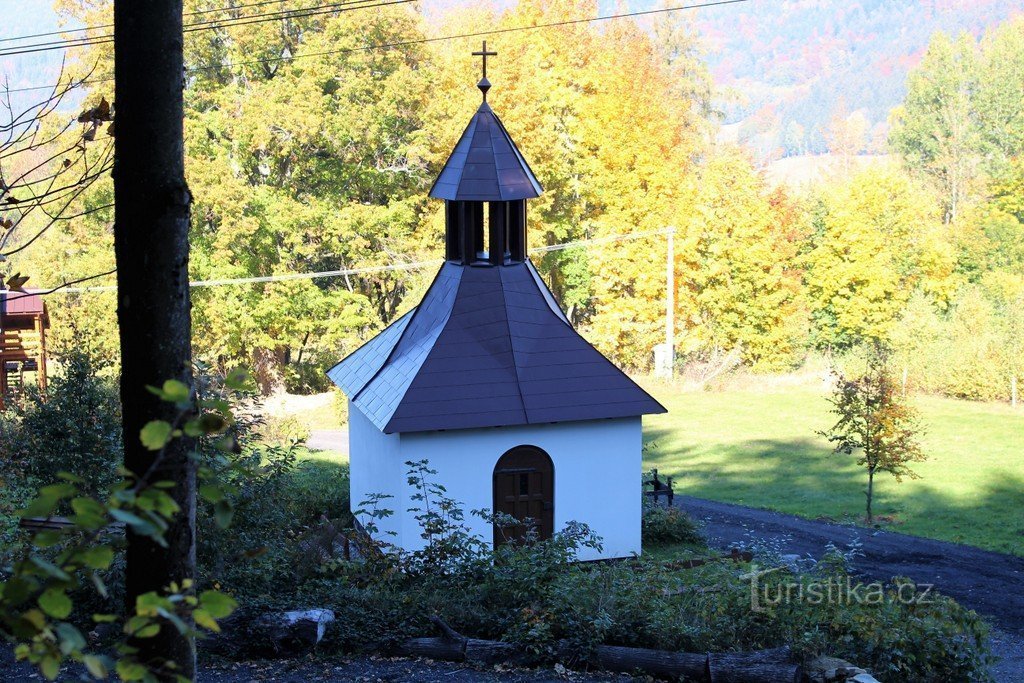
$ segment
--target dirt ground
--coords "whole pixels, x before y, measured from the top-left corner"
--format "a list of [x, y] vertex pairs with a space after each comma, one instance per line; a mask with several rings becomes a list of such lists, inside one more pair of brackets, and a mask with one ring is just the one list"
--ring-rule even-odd
[[[328, 661], [308, 657], [298, 659], [212, 664], [201, 664], [197, 677], [198, 683], [309, 683], [320, 682], [343, 683], [536, 683], [626, 683], [643, 679], [611, 674], [592, 674], [556, 669], [521, 669], [502, 667], [479, 669], [462, 664], [396, 658], [358, 657]], [[0, 648], [0, 681], [7, 683], [35, 683], [45, 680], [30, 666], [13, 663], [9, 649]], [[84, 673], [74, 668], [67, 668], [57, 680], [63, 682], [89, 679], [79, 677]]]

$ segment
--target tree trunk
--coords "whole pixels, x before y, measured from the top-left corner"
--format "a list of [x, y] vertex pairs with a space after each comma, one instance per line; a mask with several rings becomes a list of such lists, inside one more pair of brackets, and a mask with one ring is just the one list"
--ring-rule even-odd
[[868, 471], [869, 475], [869, 479], [867, 488], [865, 493], [866, 495], [866, 505], [867, 523], [872, 525], [873, 521], [872, 503], [873, 499], [873, 483], [874, 469], [870, 467]]
[[1015, 374], [1011, 379], [1011, 406], [1015, 409], [1018, 405], [1018, 379]]
[[[174, 439], [160, 455], [141, 446], [140, 431], [149, 420], [175, 420], [175, 407], [147, 391], [146, 385], [159, 385], [172, 378], [192, 386], [190, 307], [188, 279], [188, 234], [191, 197], [184, 179], [183, 128], [183, 65], [182, 0], [115, 0], [114, 20], [116, 134], [114, 171], [115, 209], [115, 250], [118, 279], [118, 317], [122, 363], [121, 384], [125, 465], [139, 477], [152, 470], [149, 481], [174, 481], [171, 493], [181, 509], [165, 533], [166, 548], [127, 531], [126, 608], [134, 614], [136, 596], [193, 578], [195, 561], [195, 467], [187, 455], [194, 446], [189, 439]], [[177, 675], [194, 678], [195, 662], [193, 643], [165, 621], [157, 637], [133, 641], [141, 661], [155, 668], [173, 662]]]

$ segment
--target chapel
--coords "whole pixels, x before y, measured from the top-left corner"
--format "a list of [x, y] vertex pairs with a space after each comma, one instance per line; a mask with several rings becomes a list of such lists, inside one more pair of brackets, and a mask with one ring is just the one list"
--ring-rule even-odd
[[407, 479], [405, 462], [427, 460], [449, 496], [463, 504], [470, 529], [491, 543], [504, 543], [525, 533], [527, 526], [494, 528], [468, 511], [485, 508], [530, 521], [543, 539], [572, 521], [585, 522], [602, 538], [603, 550], [581, 550], [580, 560], [625, 557], [640, 553], [642, 415], [666, 412], [660, 404], [590, 344], [572, 326], [528, 256], [528, 202], [544, 192], [540, 182], [488, 101], [487, 57], [495, 55], [483, 46], [483, 79], [477, 84], [484, 97], [428, 194], [445, 203], [445, 260], [420, 303], [331, 369], [327, 375], [348, 397], [351, 501], [354, 510], [372, 493], [391, 496], [382, 503], [395, 514], [376, 523], [383, 540], [411, 551], [423, 546]]

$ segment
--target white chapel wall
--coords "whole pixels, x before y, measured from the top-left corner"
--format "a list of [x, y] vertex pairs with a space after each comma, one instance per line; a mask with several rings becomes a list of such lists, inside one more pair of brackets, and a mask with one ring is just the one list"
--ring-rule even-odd
[[[396, 499], [394, 508], [401, 517], [400, 537], [403, 547], [411, 550], [422, 546], [419, 529], [412, 513], [405, 512], [415, 504], [408, 499], [413, 492], [406, 483], [404, 461], [428, 459], [430, 468], [439, 471], [435, 478], [446, 487], [450, 496], [462, 504], [472, 529], [489, 543], [492, 539], [492, 528], [478, 517], [469, 514], [470, 509], [492, 508], [492, 478], [494, 466], [501, 455], [515, 446], [532, 445], [544, 449], [552, 457], [555, 473], [554, 529], [559, 530], [570, 520], [585, 522], [603, 539], [603, 553], [586, 549], [578, 556], [581, 560], [621, 557], [640, 552], [641, 417], [496, 428], [409, 433], [401, 435], [400, 453], [389, 452], [385, 458], [395, 458], [403, 474], [399, 479], [404, 494]], [[353, 484], [358, 447], [352, 443]]]
[[349, 400], [350, 496], [350, 504], [353, 511], [357, 510], [362, 502], [371, 494], [379, 493], [394, 496], [381, 502], [379, 507], [392, 510], [395, 514], [388, 518], [375, 521], [380, 530], [382, 539], [401, 546], [402, 538], [385, 532], [401, 532], [400, 516], [408, 506], [404, 500], [399, 502], [404, 493], [406, 482], [404, 460], [400, 452], [400, 437], [396, 434], [384, 434]]

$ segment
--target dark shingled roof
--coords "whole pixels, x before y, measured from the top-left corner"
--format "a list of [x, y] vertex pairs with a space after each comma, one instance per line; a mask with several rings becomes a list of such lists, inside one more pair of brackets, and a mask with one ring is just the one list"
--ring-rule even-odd
[[329, 376], [382, 431], [389, 433], [503, 426], [623, 417], [666, 412], [662, 406], [587, 342], [569, 324], [530, 262], [500, 267], [466, 267], [446, 262], [420, 305], [329, 371]]
[[543, 190], [526, 161], [498, 118], [485, 101], [473, 117], [431, 189], [429, 195], [435, 198], [460, 201], [508, 201], [539, 197]]

